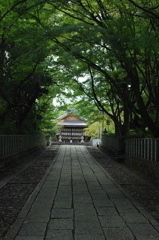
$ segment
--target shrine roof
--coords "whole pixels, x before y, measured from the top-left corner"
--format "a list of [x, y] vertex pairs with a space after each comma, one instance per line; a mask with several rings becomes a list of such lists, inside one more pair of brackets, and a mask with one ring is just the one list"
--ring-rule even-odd
[[78, 122], [72, 121], [74, 122], [68, 121], [70, 122], [62, 121], [64, 122], [59, 122], [58, 125], [65, 126], [80, 126], [78, 127], [82, 126], [85, 127], [88, 125], [84, 122]]
[[85, 121], [85, 118], [78, 116], [73, 112], [68, 112], [70, 113], [63, 114], [63, 115], [58, 117], [57, 120], [62, 120], [70, 116], [70, 115], [74, 115], [73, 116], [78, 118], [79, 119], [83, 121]]

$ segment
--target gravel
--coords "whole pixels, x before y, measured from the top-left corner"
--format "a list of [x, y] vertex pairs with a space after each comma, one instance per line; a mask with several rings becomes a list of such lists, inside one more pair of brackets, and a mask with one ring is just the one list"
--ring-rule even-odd
[[[46, 151], [41, 152], [43, 153], [32, 155], [32, 160], [29, 161], [29, 164], [27, 168], [15, 176], [16, 170], [16, 168], [9, 170], [11, 171], [8, 171], [13, 173], [15, 177], [9, 182], [0, 189], [0, 240], [2, 240], [5, 235], [9, 230], [17, 218], [18, 215], [23, 207], [27, 201], [30, 195], [33, 191], [44, 175], [46, 171], [54, 159], [58, 151], [59, 145], [54, 145], [56, 146], [52, 146]], [[20, 170], [23, 169], [23, 168], [26, 163], [25, 161], [21, 161], [24, 163], [16, 167]], [[2, 176], [8, 178], [8, 174], [4, 175], [4, 172]]]
[[151, 181], [145, 178], [139, 173], [135, 172], [123, 163], [119, 163], [112, 159], [104, 152], [96, 147], [88, 146], [87, 148], [90, 153], [96, 160], [98, 162], [102, 165], [115, 180], [118, 184], [122, 186], [135, 200], [139, 202], [142, 207], [144, 207], [159, 223], [159, 186], [155, 186]]

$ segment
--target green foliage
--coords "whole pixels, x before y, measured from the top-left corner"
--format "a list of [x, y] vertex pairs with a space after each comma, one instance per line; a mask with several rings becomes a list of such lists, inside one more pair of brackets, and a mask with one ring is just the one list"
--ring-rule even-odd
[[[155, 136], [159, 134], [158, 122], [157, 118], [158, 114], [158, 79], [154, 76], [158, 76], [158, 34], [158, 28], [153, 18], [156, 12], [157, 7], [157, 3], [153, 1], [148, 1], [145, 6], [143, 1], [136, 4], [132, 1], [90, 1], [84, 1], [80, 4], [73, 1], [66, 2], [60, 1], [63, 5], [58, 7], [54, 4], [54, 9], [60, 9], [62, 13], [59, 17], [57, 34], [53, 40], [60, 46], [60, 52], [62, 47], [68, 60], [67, 64], [61, 63], [63, 66], [63, 72], [68, 72], [67, 66], [69, 65], [73, 68], [79, 61], [83, 63], [84, 68], [77, 71], [85, 72], [85, 75], [91, 74], [90, 80], [86, 81], [81, 87], [90, 99], [93, 99], [97, 107], [108, 115], [114, 122], [117, 135], [126, 135], [129, 130], [129, 122], [136, 118], [141, 122], [143, 126], [148, 127], [150, 132]], [[88, 64], [91, 72], [86, 69]], [[149, 110], [153, 108], [154, 114]]]
[[[52, 103], [46, 100], [57, 97], [63, 111], [70, 104], [78, 108], [81, 115], [86, 117], [90, 123], [100, 121], [101, 116], [100, 112], [104, 113], [114, 124], [116, 136], [125, 136], [129, 134], [130, 126], [136, 133], [140, 129], [144, 134], [151, 133], [154, 137], [159, 137], [159, 124], [158, 120], [159, 108], [158, 100], [159, 92], [159, 60], [158, 9], [157, 0], [143, 1], [118, 1], [114, 0], [98, 1], [67, 1], [63, 0], [55, 1], [30, 0], [26, 1], [0, 1], [1, 22], [0, 39], [1, 52], [0, 71], [1, 76], [0, 101], [0, 123], [3, 129], [11, 129], [16, 132], [37, 131], [44, 129], [51, 132], [54, 126], [51, 121], [55, 108], [51, 109]], [[44, 116], [36, 122], [36, 116]]]
[[45, 64], [45, 60], [49, 53], [50, 49], [50, 45], [48, 39], [46, 39], [44, 30], [32, 17], [33, 14], [37, 13], [36, 11], [40, 10], [41, 6], [39, 6], [40, 2], [35, 0], [31, 1], [17, 1], [3, 2], [1, 6], [1, 30], [0, 34], [1, 48], [1, 56], [0, 70], [1, 78], [0, 99], [1, 103], [0, 112], [0, 123], [4, 133], [14, 132], [19, 133], [33, 132], [36, 131], [35, 115], [36, 117], [35, 103], [41, 96], [49, 92], [48, 87], [55, 83], [49, 72], [48, 66]]
[[126, 137], [127, 139], [132, 138], [153, 138], [153, 135], [152, 134], [145, 131], [143, 132], [144, 131], [139, 131], [137, 132], [133, 130], [130, 130]]
[[99, 138], [100, 136], [100, 123], [98, 122], [94, 122], [96, 123], [92, 123], [89, 127], [85, 129], [85, 135], [89, 136], [93, 138]]

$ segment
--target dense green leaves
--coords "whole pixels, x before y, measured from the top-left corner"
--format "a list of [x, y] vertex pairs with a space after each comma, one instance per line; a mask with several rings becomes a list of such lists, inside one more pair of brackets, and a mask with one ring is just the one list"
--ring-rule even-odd
[[[31, 11], [35, 15], [35, 10], [32, 6], [38, 6], [38, 1], [4, 1], [1, 5], [1, 33], [0, 37], [1, 59], [0, 69], [1, 77], [0, 82], [1, 86], [0, 91], [0, 99], [1, 109], [0, 113], [1, 133], [19, 133], [26, 132], [25, 129], [32, 132], [36, 130], [35, 121], [36, 110], [34, 105], [37, 99], [47, 92], [50, 85], [53, 84], [53, 79], [50, 75], [48, 68], [44, 63], [45, 59], [48, 55], [49, 49], [49, 43], [45, 37], [45, 33], [44, 31], [35, 20], [30, 17]], [[30, 125], [30, 130], [28, 128], [26, 122]]]
[[[90, 75], [90, 87], [87, 88], [87, 94], [92, 96], [99, 108], [112, 118], [117, 128], [117, 134], [121, 135], [125, 135], [129, 129], [130, 121], [136, 130], [142, 126], [143, 130], [147, 128], [155, 136], [159, 136], [158, 119], [158, 88], [159, 84], [157, 76], [158, 76], [158, 29], [151, 17], [158, 8], [156, 1], [149, 1], [145, 6], [142, 2], [135, 5], [134, 1], [110, 1], [82, 1], [70, 1], [66, 3], [61, 7], [51, 4], [54, 8], [61, 12], [59, 19], [62, 21], [58, 28], [63, 30], [51, 39], [67, 52], [78, 60], [83, 62], [96, 72]], [[109, 112], [105, 102], [109, 102], [111, 111]], [[105, 96], [105, 100], [100, 97], [100, 93]], [[86, 94], [86, 89], [84, 85], [83, 89]], [[87, 69], [84, 74], [88, 74]], [[72, 27], [72, 21], [75, 25]], [[134, 118], [137, 123], [135, 125]], [[101, 88], [99, 92], [99, 85]], [[104, 80], [105, 86], [103, 84]]]
[[[158, 21], [159, 17], [158, 10], [159, 8], [157, 0], [144, 1], [126, 0], [92, 0], [77, 0], [65, 1], [67, 0], [53, 1], [49, 0], [43, 1], [34, 0], [16, 1], [5, 2], [1, 0], [0, 8], [1, 16], [0, 20], [2, 24], [1, 32], [1, 61], [0, 66], [1, 76], [0, 103], [1, 101], [0, 114], [0, 119], [2, 127], [10, 119], [15, 128], [21, 131], [21, 127], [28, 116], [36, 115], [37, 107], [35, 103], [39, 99], [59, 96], [60, 92], [65, 98], [58, 100], [64, 103], [68, 97], [73, 102], [79, 102], [79, 107], [83, 102], [86, 109], [93, 104], [99, 110], [113, 120], [117, 136], [126, 136], [132, 127], [136, 131], [140, 130], [151, 133], [155, 137], [159, 137], [159, 48]], [[50, 108], [50, 101], [47, 106]]]

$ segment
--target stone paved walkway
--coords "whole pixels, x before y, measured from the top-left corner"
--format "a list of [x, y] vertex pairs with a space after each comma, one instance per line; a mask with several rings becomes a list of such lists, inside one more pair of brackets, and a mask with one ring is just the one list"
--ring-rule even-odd
[[62, 145], [54, 163], [49, 169], [29, 199], [12, 228], [4, 238], [6, 240], [159, 240], [159, 224], [119, 186], [115, 182], [110, 176], [91, 156], [84, 146], [66, 145]]

